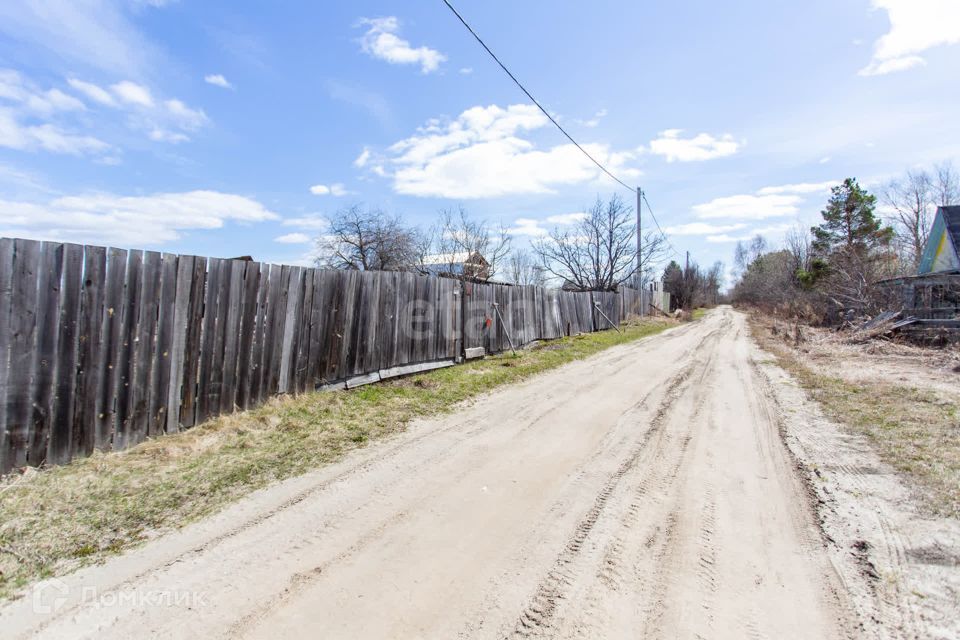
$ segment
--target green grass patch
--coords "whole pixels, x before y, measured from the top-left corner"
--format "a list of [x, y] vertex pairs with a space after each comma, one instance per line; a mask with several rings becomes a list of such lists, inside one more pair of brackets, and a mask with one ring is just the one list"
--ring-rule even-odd
[[673, 325], [669, 322], [649, 319], [624, 325], [621, 333], [608, 331], [536, 344], [513, 355], [509, 353], [349, 391], [315, 392], [295, 397], [274, 398], [257, 409], [217, 418], [184, 432], [145, 442], [124, 452], [102, 453], [58, 467], [0, 480], [0, 598], [10, 598], [34, 580], [64, 573], [133, 547], [156, 533], [174, 529], [220, 510], [229, 503], [261, 487], [318, 468], [375, 439], [403, 430], [413, 419], [455, 411], [457, 403], [617, 345], [655, 334]]

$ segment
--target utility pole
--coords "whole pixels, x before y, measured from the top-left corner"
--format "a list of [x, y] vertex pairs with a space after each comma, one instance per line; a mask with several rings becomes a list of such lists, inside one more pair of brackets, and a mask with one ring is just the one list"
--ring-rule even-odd
[[686, 259], [685, 272], [689, 270], [689, 251], [690, 250], [686, 251]]
[[639, 289], [642, 282], [642, 272], [643, 268], [642, 259], [642, 202], [643, 192], [641, 188], [637, 186], [637, 271], [635, 275], [635, 280]]

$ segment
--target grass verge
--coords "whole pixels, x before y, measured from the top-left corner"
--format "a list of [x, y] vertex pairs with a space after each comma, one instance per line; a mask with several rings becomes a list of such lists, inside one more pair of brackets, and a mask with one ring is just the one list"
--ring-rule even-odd
[[658, 333], [673, 325], [666, 321], [649, 319], [624, 325], [621, 333], [607, 331], [537, 344], [514, 355], [506, 354], [348, 391], [308, 393], [297, 397], [275, 398], [255, 410], [220, 417], [181, 433], [149, 441], [123, 452], [100, 454], [59, 467], [8, 477], [0, 483], [0, 599], [13, 597], [32, 581], [64, 573], [135, 546], [158, 533], [190, 523], [259, 488], [334, 461], [371, 440], [403, 430], [412, 419], [454, 411], [456, 403], [612, 347]]
[[827, 416], [855, 432], [867, 436], [882, 460], [906, 476], [923, 496], [924, 505], [930, 513], [960, 518], [960, 406], [930, 390], [878, 381], [867, 385], [854, 383], [824, 372], [807, 363], [793, 346], [772, 335], [769, 326], [755, 318], [751, 318], [752, 334], [766, 351], [775, 356], [778, 365], [787, 370], [820, 405]]

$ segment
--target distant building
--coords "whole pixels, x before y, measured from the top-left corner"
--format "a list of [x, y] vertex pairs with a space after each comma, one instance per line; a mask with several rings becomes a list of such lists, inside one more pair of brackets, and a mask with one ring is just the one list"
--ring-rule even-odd
[[922, 254], [918, 270], [920, 274], [960, 271], [960, 206], [943, 206], [938, 208], [928, 239]]
[[426, 255], [422, 261], [422, 267], [425, 272], [435, 275], [453, 277], [465, 277], [470, 279], [487, 281], [490, 276], [490, 264], [479, 252], [468, 252], [464, 251], [447, 254]]

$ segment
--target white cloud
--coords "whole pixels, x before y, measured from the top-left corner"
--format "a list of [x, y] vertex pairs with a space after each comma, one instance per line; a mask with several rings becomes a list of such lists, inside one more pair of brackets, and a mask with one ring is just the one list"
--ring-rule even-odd
[[712, 243], [729, 243], [749, 240], [758, 235], [765, 236], [771, 234], [779, 234], [788, 230], [793, 226], [790, 224], [780, 224], [755, 229], [743, 234], [736, 236], [725, 234], [711, 235], [706, 237], [706, 241]]
[[57, 153], [76, 155], [92, 152], [104, 151], [109, 148], [107, 144], [91, 136], [79, 136], [66, 133], [51, 124], [27, 127], [26, 132], [42, 149]]
[[596, 112], [592, 118], [588, 120], [576, 120], [577, 123], [588, 128], [594, 128], [598, 126], [601, 119], [605, 117], [608, 113], [606, 109], [601, 109]]
[[574, 224], [586, 218], [588, 213], [580, 212], [575, 213], [559, 214], [549, 216], [545, 219], [548, 223], [560, 225], [565, 225]]
[[180, 193], [164, 193], [147, 196], [123, 196], [106, 193], [99, 193], [58, 198], [48, 202], [0, 201], [0, 225], [11, 233], [23, 237], [84, 242], [93, 244], [158, 245], [178, 239], [184, 231], [222, 228], [227, 222], [250, 223], [275, 219], [279, 217], [251, 198], [213, 191], [193, 191]]
[[176, 144], [191, 140], [187, 132], [194, 132], [209, 124], [209, 119], [203, 110], [191, 108], [181, 100], [174, 98], [159, 101], [155, 99], [149, 87], [126, 80], [111, 85], [109, 91], [95, 84], [71, 77], [67, 84], [93, 101], [105, 106], [125, 110], [131, 115], [126, 122], [131, 129], [144, 132], [152, 141]]
[[109, 149], [110, 145], [92, 136], [75, 135], [67, 132], [51, 124], [27, 125], [21, 123], [12, 111], [0, 108], [0, 146], [23, 151], [33, 151], [42, 150], [60, 154], [79, 155], [102, 152]]
[[304, 233], [296, 232], [279, 236], [273, 239], [275, 242], [289, 244], [302, 244], [311, 242], [311, 237]]
[[548, 234], [548, 230], [542, 225], [547, 224], [561, 226], [572, 225], [586, 218], [588, 214], [581, 212], [576, 213], [556, 214], [548, 216], [544, 220], [523, 217], [515, 219], [513, 226], [507, 229], [507, 233], [511, 235], [524, 235], [534, 237], [544, 236]]
[[757, 194], [762, 196], [767, 195], [795, 194], [827, 193], [834, 187], [840, 183], [836, 181], [827, 181], [818, 183], [803, 183], [766, 187], [759, 190]]
[[87, 109], [82, 101], [55, 88], [49, 90], [38, 96], [32, 97], [28, 104], [32, 109], [38, 113], [46, 115], [58, 111], [81, 111]]
[[717, 235], [711, 235], [706, 237], [706, 241], [712, 243], [730, 243], [749, 239], [751, 236], [732, 236], [728, 234], [721, 234]]
[[193, 109], [185, 105], [182, 101], [175, 99], [170, 99], [164, 103], [168, 113], [170, 114], [180, 127], [189, 130], [196, 130], [208, 123], [208, 119], [205, 113], [201, 110]]
[[671, 226], [664, 229], [664, 232], [671, 235], [696, 235], [719, 234], [744, 228], [747, 224], [741, 223], [719, 225], [697, 222], [679, 225]]
[[672, 129], [661, 132], [658, 138], [650, 142], [650, 153], [665, 156], [668, 162], [678, 161], [683, 162], [708, 160], [733, 155], [739, 150], [740, 144], [729, 134], [724, 134], [718, 138], [706, 133], [702, 133], [690, 138], [681, 138], [682, 129]]
[[190, 140], [189, 136], [181, 132], [173, 131], [158, 127], [154, 127], [149, 133], [148, 136], [153, 141], [175, 144], [186, 142]]
[[[451, 121], [431, 119], [412, 136], [396, 143], [388, 149], [395, 191], [405, 195], [457, 198], [483, 198], [517, 194], [550, 193], [556, 186], [590, 183], [601, 178], [600, 170], [571, 143], [541, 150], [520, 135], [549, 125], [549, 121], [535, 106], [518, 104], [503, 108], [496, 106], [470, 108]], [[632, 152], [616, 152], [604, 144], [587, 144], [584, 148], [617, 175], [631, 177], [640, 173], [624, 165], [635, 156]]]
[[349, 193], [341, 182], [328, 185], [318, 184], [310, 187], [310, 192], [316, 195], [332, 195], [338, 197], [346, 195]]
[[474, 71], [472, 67], [464, 67], [459, 69], [458, 73], [462, 75], [469, 75], [473, 74]]
[[319, 231], [325, 230], [329, 226], [329, 222], [325, 217], [317, 215], [309, 215], [301, 217], [284, 219], [281, 225], [289, 226], [306, 230]]
[[860, 71], [859, 75], [865, 76], [884, 75], [901, 71], [920, 66], [925, 66], [926, 62], [922, 57], [916, 56], [907, 56], [905, 57], [882, 61], [875, 61]]
[[761, 219], [794, 215], [799, 211], [798, 205], [803, 201], [799, 195], [736, 195], [732, 196], [717, 198], [707, 203], [693, 206], [695, 215], [702, 219]]
[[[0, 183], [15, 188], [19, 191], [25, 191], [35, 193], [41, 192], [48, 193], [52, 191], [45, 182], [43, 178], [31, 172], [22, 170], [8, 165], [0, 164]], [[9, 188], [6, 192], [10, 193]]]
[[837, 182], [830, 181], [819, 183], [803, 183], [766, 187], [759, 190], [754, 194], [744, 194], [717, 198], [709, 202], [693, 206], [693, 210], [697, 217], [703, 219], [749, 219], [758, 220], [775, 217], [792, 216], [799, 212], [799, 206], [807, 195], [821, 193], [825, 196]]
[[369, 148], [365, 147], [364, 148], [358, 157], [353, 161], [353, 166], [357, 168], [362, 168], [366, 166], [371, 156], [371, 152]]
[[43, 117], [48, 117], [57, 112], [81, 111], [86, 109], [84, 104], [76, 98], [67, 94], [56, 88], [41, 90], [33, 83], [27, 80], [17, 71], [10, 69], [0, 69], [0, 99], [15, 104], [19, 110], [32, 116]]
[[399, 28], [399, 21], [395, 16], [388, 17], [369, 19], [361, 19], [357, 25], [368, 27], [367, 31], [361, 39], [362, 50], [369, 55], [392, 64], [419, 64], [424, 74], [436, 71], [441, 63], [448, 58], [438, 51], [425, 46], [413, 48], [408, 41], [401, 38], [397, 35]]
[[116, 75], [138, 77], [155, 64], [164, 61], [164, 55], [135, 27], [125, 2], [114, 0], [49, 0], [42, 2], [31, 0], [4, 0], [0, 5], [0, 32], [10, 41], [18, 44], [16, 50], [29, 57], [34, 64], [39, 65], [49, 61], [53, 67], [59, 65], [70, 68], [96, 69]]
[[112, 93], [125, 103], [132, 104], [144, 107], [152, 107], [154, 104], [153, 97], [148, 87], [126, 80], [117, 83], [111, 86]]
[[868, 65], [859, 71], [860, 76], [881, 75], [901, 71], [927, 63], [919, 54], [934, 47], [960, 43], [960, 4], [955, 0], [872, 0], [873, 10], [886, 10], [890, 23], [890, 30], [875, 43], [873, 56]]
[[547, 230], [539, 226], [540, 222], [539, 220], [527, 218], [517, 218], [514, 222], [514, 226], [507, 229], [507, 233], [511, 235], [525, 235], [535, 237], [542, 236], [547, 234]]
[[113, 107], [117, 106], [113, 96], [108, 91], [97, 85], [79, 80], [71, 77], [67, 82], [70, 86], [84, 95], [89, 99], [100, 104]]
[[221, 74], [209, 74], [204, 77], [204, 81], [209, 84], [223, 88], [228, 89], [234, 89], [233, 85]]

